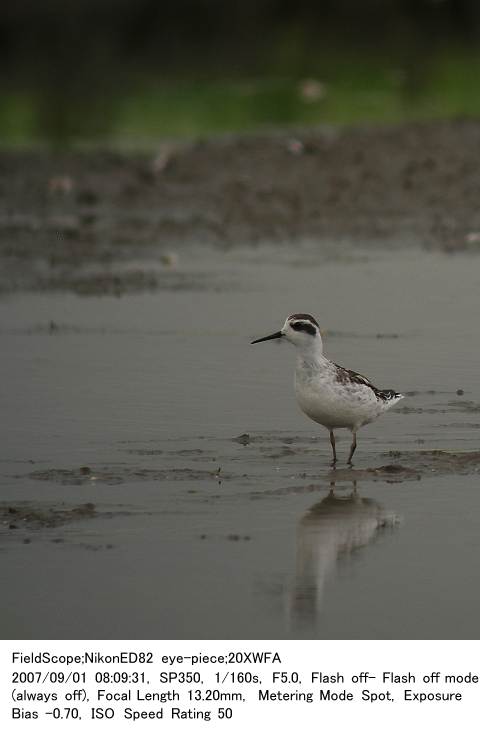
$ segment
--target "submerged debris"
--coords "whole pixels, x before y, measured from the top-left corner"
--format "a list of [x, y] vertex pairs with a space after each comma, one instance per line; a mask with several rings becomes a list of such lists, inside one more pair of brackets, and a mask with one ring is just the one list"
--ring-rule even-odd
[[96, 469], [94, 475], [90, 467], [83, 467], [71, 469], [57, 469], [53, 468], [44, 470], [31, 472], [29, 478], [42, 481], [49, 481], [66, 485], [81, 485], [93, 482], [115, 485], [130, 481], [195, 481], [215, 479], [227, 479], [231, 478], [231, 474], [225, 474], [220, 467], [213, 471], [186, 468], [154, 469], [140, 467], [117, 466]]
[[248, 445], [250, 442], [250, 436], [248, 433], [244, 433], [232, 439], [235, 442], [239, 443], [243, 445]]
[[0, 520], [3, 525], [8, 525], [8, 529], [14, 529], [25, 528], [34, 529], [44, 527], [57, 527], [72, 521], [80, 519], [91, 518], [96, 515], [96, 509], [93, 503], [88, 502], [74, 507], [66, 508], [63, 504], [59, 507], [53, 506], [47, 506], [29, 503], [14, 506], [12, 505], [6, 505], [0, 506]]

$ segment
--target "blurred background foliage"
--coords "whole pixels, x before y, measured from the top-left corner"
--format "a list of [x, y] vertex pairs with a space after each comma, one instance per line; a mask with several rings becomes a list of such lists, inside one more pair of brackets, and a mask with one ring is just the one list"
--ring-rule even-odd
[[480, 114], [479, 76], [480, 2], [476, 0], [245, 0], [236, 3], [225, 0], [18, 0], [3, 5], [0, 17], [0, 142], [4, 145], [49, 141], [61, 146], [79, 140], [98, 140], [137, 145], [162, 136], [194, 135], [255, 129], [263, 125], [293, 125], [474, 116]]

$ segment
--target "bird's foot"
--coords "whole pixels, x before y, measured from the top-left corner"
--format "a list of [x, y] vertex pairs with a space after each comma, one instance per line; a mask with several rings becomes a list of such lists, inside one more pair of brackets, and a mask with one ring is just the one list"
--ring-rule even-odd
[[331, 462], [330, 465], [331, 468], [336, 468], [337, 460], [335, 457]]

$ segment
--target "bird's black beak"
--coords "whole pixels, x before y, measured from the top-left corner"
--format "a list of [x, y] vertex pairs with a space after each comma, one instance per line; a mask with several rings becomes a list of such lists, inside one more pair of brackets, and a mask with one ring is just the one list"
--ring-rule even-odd
[[254, 344], [274, 339], [278, 339], [282, 337], [283, 335], [281, 331], [272, 334], [268, 336], [252, 341], [251, 344]]

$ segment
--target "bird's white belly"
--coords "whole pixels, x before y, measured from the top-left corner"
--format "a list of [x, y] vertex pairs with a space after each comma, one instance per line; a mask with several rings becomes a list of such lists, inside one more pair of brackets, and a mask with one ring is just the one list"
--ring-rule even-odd
[[313, 420], [329, 429], [340, 428], [355, 429], [375, 419], [380, 414], [381, 409], [375, 396], [369, 388], [362, 385], [346, 388], [331, 381], [328, 377], [324, 379], [318, 377], [313, 379], [300, 378], [296, 374], [295, 383], [295, 392], [298, 403], [302, 411]]

